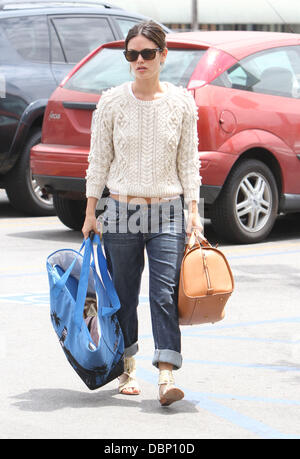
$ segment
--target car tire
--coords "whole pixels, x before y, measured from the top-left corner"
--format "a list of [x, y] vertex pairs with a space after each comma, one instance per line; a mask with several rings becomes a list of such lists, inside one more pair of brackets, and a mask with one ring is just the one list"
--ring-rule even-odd
[[229, 176], [220, 194], [211, 209], [211, 220], [213, 228], [219, 236], [229, 242], [238, 243], [256, 243], [265, 239], [272, 229], [277, 217], [278, 209], [278, 191], [276, 181], [270, 169], [261, 161], [254, 159], [248, 159], [240, 163]]
[[63, 224], [69, 228], [79, 232], [82, 229], [85, 218], [86, 200], [75, 200], [63, 198], [59, 194], [55, 193], [53, 197], [53, 201], [55, 210], [58, 217]]
[[31, 134], [25, 145], [20, 157], [12, 170], [8, 175], [6, 181], [6, 192], [10, 202], [14, 208], [29, 215], [37, 216], [55, 215], [52, 196], [48, 194], [38, 186], [32, 176], [30, 164], [30, 151], [33, 146], [41, 142], [41, 129], [36, 129]]

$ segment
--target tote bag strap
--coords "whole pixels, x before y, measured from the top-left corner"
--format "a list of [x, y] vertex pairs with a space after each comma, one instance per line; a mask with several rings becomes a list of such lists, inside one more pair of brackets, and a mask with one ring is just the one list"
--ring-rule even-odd
[[78, 258], [79, 257], [82, 250], [85, 245], [85, 241], [84, 240], [77, 254], [72, 262], [68, 268], [60, 278], [55, 284], [55, 288], [57, 292], [58, 294], [67, 282], [70, 275]]
[[[120, 301], [108, 271], [106, 258], [103, 253], [102, 245], [98, 233], [94, 237], [94, 241], [97, 245], [97, 254], [98, 264], [102, 280], [111, 304], [111, 307], [107, 308], [108, 307], [102, 307], [102, 316], [110, 316], [115, 313], [120, 309]], [[94, 263], [97, 263], [94, 256], [94, 252], [92, 251]]]
[[[74, 319], [77, 327], [80, 329], [83, 321], [83, 314], [88, 285], [91, 263], [91, 254], [95, 264], [95, 259], [92, 240], [90, 237], [82, 242], [85, 248], [82, 265], [78, 287], [78, 291], [76, 301], [74, 313]], [[102, 280], [111, 304], [111, 307], [102, 307], [102, 316], [110, 316], [120, 309], [120, 302], [112, 281], [108, 272], [106, 259], [103, 254], [101, 242], [99, 236], [95, 235], [93, 240], [97, 246], [97, 258]]]
[[80, 330], [83, 320], [83, 314], [85, 301], [87, 293], [90, 270], [91, 254], [92, 253], [93, 245], [91, 240], [92, 239], [88, 238], [82, 242], [85, 249], [82, 264], [78, 286], [77, 296], [76, 301], [74, 312], [74, 319], [77, 326]]

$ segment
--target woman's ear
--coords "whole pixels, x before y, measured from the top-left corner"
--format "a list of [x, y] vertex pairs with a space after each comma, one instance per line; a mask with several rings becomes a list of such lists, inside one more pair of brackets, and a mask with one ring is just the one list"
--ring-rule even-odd
[[165, 61], [168, 53], [168, 49], [166, 48], [165, 47], [161, 54], [161, 63], [162, 65]]

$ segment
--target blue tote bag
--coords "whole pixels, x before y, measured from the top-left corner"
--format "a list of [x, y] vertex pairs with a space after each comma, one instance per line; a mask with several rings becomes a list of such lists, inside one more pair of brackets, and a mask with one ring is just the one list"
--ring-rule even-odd
[[[95, 235], [94, 240], [96, 247], [96, 256], [91, 238], [84, 240], [79, 251], [68, 249], [58, 250], [47, 257], [47, 267], [50, 289], [50, 308], [52, 324], [57, 335], [62, 348], [70, 364], [90, 390], [94, 390], [108, 383], [123, 373], [124, 369], [124, 340], [116, 314], [120, 307], [120, 303], [107, 268], [106, 259], [103, 252], [99, 236]], [[93, 301], [96, 306], [96, 311], [94, 319], [94, 329], [96, 320], [97, 335], [98, 339], [95, 343], [95, 333], [92, 335], [84, 316], [87, 300]], [[97, 263], [99, 270], [95, 269]]]

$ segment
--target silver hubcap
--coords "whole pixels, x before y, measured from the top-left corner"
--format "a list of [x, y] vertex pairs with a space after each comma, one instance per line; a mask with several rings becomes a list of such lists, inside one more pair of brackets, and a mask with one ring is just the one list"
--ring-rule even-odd
[[235, 206], [236, 204], [236, 215], [241, 226], [248, 232], [256, 232], [262, 229], [268, 221], [272, 210], [272, 194], [270, 186], [264, 177], [258, 173], [252, 172], [245, 176], [240, 183], [236, 195]]
[[53, 200], [52, 195], [50, 195], [43, 190], [37, 183], [36, 180], [31, 177], [31, 182], [33, 191], [36, 197], [41, 203], [50, 207], [54, 206], [53, 205]]

